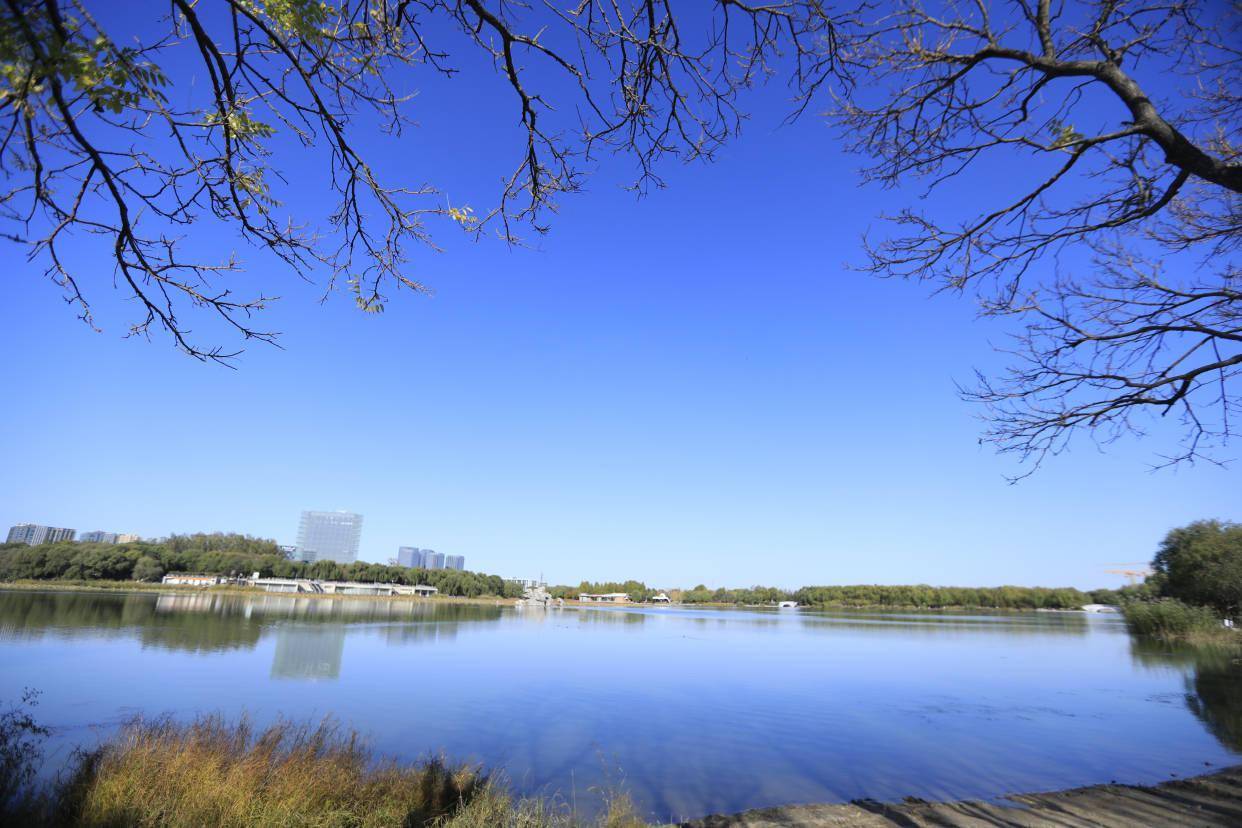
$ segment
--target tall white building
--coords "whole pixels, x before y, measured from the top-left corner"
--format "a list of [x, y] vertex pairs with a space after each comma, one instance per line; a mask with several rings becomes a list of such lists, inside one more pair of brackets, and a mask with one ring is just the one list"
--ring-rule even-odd
[[8, 533], [7, 543], [24, 543], [32, 546], [63, 541], [73, 541], [77, 530], [66, 528], [60, 528], [28, 523], [21, 523], [11, 527]]
[[297, 545], [298, 559], [305, 561], [331, 560], [340, 563], [350, 563], [357, 560], [359, 549], [363, 516], [345, 511], [302, 511], [299, 527]]

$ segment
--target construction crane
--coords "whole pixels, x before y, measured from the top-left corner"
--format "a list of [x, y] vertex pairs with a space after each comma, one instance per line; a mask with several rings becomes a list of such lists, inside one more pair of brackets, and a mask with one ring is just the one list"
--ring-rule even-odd
[[1141, 580], [1153, 574], [1151, 567], [1142, 562], [1133, 562], [1131, 563], [1123, 563], [1105, 564], [1105, 566], [1118, 567], [1114, 569], [1106, 569], [1105, 572], [1109, 574], [1116, 574], [1125, 576], [1131, 585], [1137, 584]]

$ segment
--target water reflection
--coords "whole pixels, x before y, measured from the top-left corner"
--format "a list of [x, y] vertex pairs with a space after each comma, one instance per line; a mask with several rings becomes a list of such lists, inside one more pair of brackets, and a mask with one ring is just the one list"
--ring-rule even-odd
[[275, 651], [270, 674], [272, 678], [303, 680], [339, 679], [346, 634], [344, 627], [282, 626], [277, 630]]
[[[196, 653], [254, 649], [265, 635], [277, 630], [279, 636], [290, 632], [289, 623], [329, 626], [338, 625], [342, 637], [347, 628], [391, 624], [401, 625], [386, 630], [392, 642], [450, 638], [459, 623], [497, 621], [503, 612], [500, 606], [399, 601], [335, 600], [266, 595], [250, 596], [200, 594], [117, 594], [17, 591], [0, 593], [0, 639], [37, 640], [49, 635], [59, 638], [135, 637], [146, 647]], [[287, 644], [295, 650], [303, 645]]]
[[1131, 642], [1131, 653], [1136, 663], [1148, 668], [1172, 668], [1185, 672], [1185, 705], [1223, 745], [1234, 751], [1242, 752], [1242, 658], [1236, 650], [1160, 642], [1149, 638], [1134, 637]]
[[1232, 659], [1131, 641], [1119, 619], [1055, 613], [840, 611], [829, 612], [599, 607], [538, 611], [435, 601], [336, 600], [284, 595], [0, 592], [0, 700], [33, 685], [45, 691], [41, 712], [64, 734], [66, 756], [85, 732], [140, 712], [189, 718], [200, 712], [314, 719], [328, 713], [374, 737], [379, 753], [402, 760], [438, 753], [503, 769], [521, 790], [581, 792], [622, 777], [646, 815], [661, 821], [784, 803], [876, 798], [973, 798], [1110, 781], [1148, 782], [1238, 760], [1242, 747], [1242, 665]]

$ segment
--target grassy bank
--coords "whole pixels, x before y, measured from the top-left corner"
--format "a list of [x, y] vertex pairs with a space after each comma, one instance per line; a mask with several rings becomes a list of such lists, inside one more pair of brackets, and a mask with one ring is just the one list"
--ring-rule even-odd
[[204, 717], [186, 725], [165, 720], [131, 723], [103, 747], [81, 757], [58, 788], [14, 803], [7, 816], [25, 824], [106, 828], [126, 826], [261, 828], [378, 828], [384, 826], [455, 828], [636, 828], [642, 825], [625, 796], [606, 797], [599, 817], [585, 818], [563, 801], [514, 797], [502, 783], [469, 766], [452, 766], [437, 758], [408, 766], [376, 759], [355, 732], [343, 731], [328, 720], [312, 727], [285, 722], [257, 731], [247, 721], [229, 722], [217, 717]]

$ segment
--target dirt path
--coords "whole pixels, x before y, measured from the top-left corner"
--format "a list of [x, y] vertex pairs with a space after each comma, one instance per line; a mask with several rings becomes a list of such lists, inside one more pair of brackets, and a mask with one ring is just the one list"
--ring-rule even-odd
[[972, 801], [936, 803], [914, 800], [893, 804], [864, 800], [838, 805], [793, 806], [756, 810], [728, 816], [712, 816], [682, 824], [682, 828], [887, 828], [897, 827], [976, 828], [1002, 826], [1076, 828], [1133, 828], [1137, 826], [1242, 826], [1242, 765], [1213, 774], [1150, 786], [1102, 785], [1050, 793], [1008, 796], [1013, 805]]

